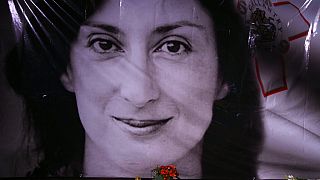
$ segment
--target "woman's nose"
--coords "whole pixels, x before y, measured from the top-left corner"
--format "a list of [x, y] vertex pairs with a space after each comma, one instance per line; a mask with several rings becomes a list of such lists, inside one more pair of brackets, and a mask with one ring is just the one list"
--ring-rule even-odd
[[125, 100], [138, 108], [141, 108], [152, 102], [156, 101], [160, 95], [160, 91], [157, 83], [154, 77], [154, 73], [152, 73], [153, 69], [152, 65], [149, 64], [147, 57], [143, 56], [136, 55], [127, 61], [128, 67], [125, 80], [121, 83], [120, 92], [121, 97], [125, 99]]

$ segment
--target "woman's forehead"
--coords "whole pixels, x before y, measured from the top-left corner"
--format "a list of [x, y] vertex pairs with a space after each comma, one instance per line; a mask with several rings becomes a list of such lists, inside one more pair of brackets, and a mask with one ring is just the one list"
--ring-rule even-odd
[[153, 28], [164, 24], [168, 24], [178, 22], [185, 21], [203, 26], [211, 26], [211, 21], [209, 17], [202, 8], [197, 0], [110, 0], [104, 2], [91, 17], [89, 17], [88, 21], [96, 22], [104, 24], [109, 24], [124, 29], [134, 27], [140, 27]]

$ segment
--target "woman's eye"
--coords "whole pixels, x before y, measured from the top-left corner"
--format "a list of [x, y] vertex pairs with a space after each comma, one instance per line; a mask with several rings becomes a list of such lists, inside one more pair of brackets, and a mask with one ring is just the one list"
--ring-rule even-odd
[[123, 51], [117, 44], [110, 40], [98, 38], [96, 39], [94, 39], [89, 42], [89, 47], [93, 49], [96, 53], [104, 54], [105, 53], [121, 52]]
[[179, 55], [183, 53], [187, 53], [191, 50], [190, 46], [183, 42], [175, 40], [171, 40], [164, 43], [158, 48], [157, 47], [156, 52], [165, 52], [170, 54], [171, 55]]

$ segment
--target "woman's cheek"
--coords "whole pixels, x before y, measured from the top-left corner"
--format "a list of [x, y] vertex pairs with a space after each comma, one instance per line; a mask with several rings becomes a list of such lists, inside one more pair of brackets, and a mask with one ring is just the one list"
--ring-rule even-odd
[[[110, 100], [115, 94], [119, 86], [118, 79], [119, 75], [116, 71], [117, 68], [109, 63], [105, 62], [99, 62], [91, 61], [87, 59], [80, 59], [84, 56], [77, 58], [73, 65], [73, 76], [75, 91], [79, 112], [82, 117], [84, 117], [80, 119], [94, 119], [91, 116], [101, 115], [104, 114], [105, 108], [108, 104]], [[97, 116], [95, 119], [99, 119]]]
[[[200, 53], [192, 53], [184, 59], [179, 61], [170, 61], [161, 59], [157, 59], [154, 62], [156, 71], [160, 84], [162, 84], [173, 93], [183, 97], [191, 97], [189, 96], [197, 97], [201, 100], [205, 100], [204, 96], [205, 97], [211, 97], [214, 93], [216, 87], [217, 81], [217, 59], [213, 55], [206, 53], [207, 51]], [[214, 57], [214, 59], [210, 59], [209, 57]]]
[[211, 120], [213, 103], [215, 99], [215, 92], [217, 88], [218, 76], [217, 59], [214, 53], [211, 51], [204, 49], [200, 51], [190, 54], [187, 58], [180, 62], [172, 62], [160, 61], [156, 64], [160, 74], [160, 82], [163, 90], [180, 105], [180, 109], [184, 109], [184, 113], [188, 116], [193, 116], [202, 119], [205, 121]]
[[92, 52], [87, 49], [82, 49], [83, 53], [81, 54], [77, 53], [78, 55], [72, 59], [72, 69], [76, 71], [72, 74], [75, 74], [74, 79], [76, 87], [82, 89], [88, 89], [89, 92], [96, 93], [104, 93], [108, 92], [108, 89], [112, 89], [118, 86], [120, 82], [123, 75], [123, 66], [121, 63], [123, 62], [123, 58], [120, 57], [108, 60], [98, 59], [92, 55]]

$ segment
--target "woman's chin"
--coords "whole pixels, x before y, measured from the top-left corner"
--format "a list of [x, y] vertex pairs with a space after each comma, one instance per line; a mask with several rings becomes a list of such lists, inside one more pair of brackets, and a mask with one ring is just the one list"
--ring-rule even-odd
[[175, 164], [177, 160], [182, 158], [186, 153], [185, 151], [181, 151], [180, 149], [176, 148], [177, 149], [171, 148], [166, 148], [157, 146], [153, 148], [147, 146], [145, 151], [141, 151], [141, 147], [137, 147], [131, 146], [132, 147], [128, 148], [132, 150], [129, 152], [123, 152], [120, 154], [116, 154], [112, 157], [116, 157], [115, 160], [118, 164], [122, 166], [125, 165], [136, 167], [140, 167], [143, 169], [154, 168], [159, 165]]

